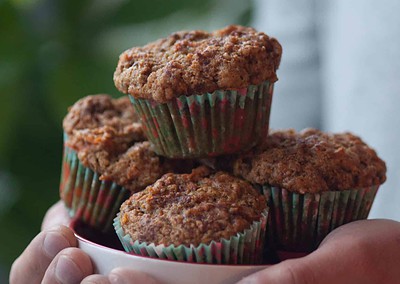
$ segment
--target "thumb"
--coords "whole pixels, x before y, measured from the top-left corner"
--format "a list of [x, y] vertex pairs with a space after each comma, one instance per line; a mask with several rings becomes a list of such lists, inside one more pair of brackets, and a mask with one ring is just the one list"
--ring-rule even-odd
[[400, 272], [398, 268], [400, 264], [400, 223], [389, 220], [367, 220], [353, 222], [338, 228], [329, 234], [323, 241], [317, 250], [302, 258], [287, 260], [243, 279], [240, 283], [293, 283], [297, 284], [310, 283], [322, 283], [326, 284], [337, 283], [399, 283], [400, 276]]
[[109, 280], [111, 284], [124, 284], [137, 283], [156, 284], [161, 283], [149, 275], [143, 272], [131, 269], [125, 268], [116, 268], [112, 270], [108, 276]]
[[59, 201], [49, 208], [45, 215], [44, 219], [42, 223], [42, 230], [45, 230], [54, 226], [59, 225], [63, 225], [68, 226], [71, 220], [71, 219], [68, 214], [68, 212], [65, 206], [61, 200]]
[[309, 256], [307, 256], [302, 258], [296, 259], [287, 260], [280, 263], [272, 266], [261, 271], [251, 275], [243, 279], [238, 283], [242, 284], [259, 283], [266, 283], [270, 284], [287, 283], [303, 284], [322, 283], [317, 281], [316, 280], [314, 271], [310, 266]]

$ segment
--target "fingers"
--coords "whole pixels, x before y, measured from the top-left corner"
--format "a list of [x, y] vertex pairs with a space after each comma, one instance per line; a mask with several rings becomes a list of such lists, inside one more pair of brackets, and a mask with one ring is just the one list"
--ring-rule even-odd
[[138, 271], [130, 269], [122, 268], [117, 268], [113, 270], [112, 270], [108, 277], [110, 281], [111, 284], [121, 284], [140, 283], [155, 284], [160, 283], [152, 277], [145, 273]]
[[111, 282], [109, 280], [108, 276], [100, 275], [91, 275], [87, 277], [80, 283], [83, 284], [111, 284]]
[[326, 272], [330, 278], [337, 277], [338, 281], [342, 278], [348, 277], [349, 268], [351, 267], [353, 283], [399, 283], [400, 275], [400, 244], [400, 223], [392, 220], [381, 220], [366, 220], [353, 222], [340, 227], [327, 236], [318, 249], [319, 253], [318, 255], [319, 259], [334, 258], [335, 270], [327, 270]]
[[308, 261], [306, 257], [299, 259], [287, 260], [278, 264], [272, 266], [257, 273], [251, 275], [243, 279], [239, 282], [240, 284], [261, 283], [275, 284], [282, 283], [308, 284], [319, 283], [326, 283], [320, 280], [318, 283], [313, 270], [310, 266]]
[[80, 283], [84, 278], [93, 273], [93, 267], [90, 258], [82, 251], [77, 248], [67, 248], [58, 254], [51, 263], [46, 272], [43, 279], [42, 283], [45, 284], [59, 283], [60, 284], [69, 284]]
[[40, 283], [45, 273], [53, 258], [62, 250], [69, 247], [74, 247], [78, 244], [72, 231], [68, 228], [64, 226], [57, 226], [38, 234], [31, 242], [20, 256], [13, 264], [10, 273], [10, 283], [14, 284], [27, 283]]
[[71, 220], [69, 216], [66, 208], [62, 201], [60, 200], [51, 207], [50, 207], [48, 211], [47, 211], [42, 223], [42, 230], [45, 230], [52, 227], [56, 225], [63, 225], [68, 226]]
[[131, 269], [123, 268], [117, 268], [112, 270], [108, 276], [98, 275], [92, 275], [86, 278], [81, 282], [84, 284], [126, 284], [139, 283], [154, 284], [161, 283], [156, 280], [150, 276], [142, 272]]
[[360, 221], [345, 225], [335, 230], [325, 239], [317, 250], [305, 257], [285, 261], [243, 279], [240, 283], [290, 283], [303, 284], [324, 283], [328, 284], [333, 283], [397, 283], [400, 278], [400, 239], [400, 223], [389, 220], [368, 220], [364, 221]]
[[357, 274], [356, 266], [363, 262], [363, 256], [348, 248], [348, 242], [352, 240], [344, 240], [340, 243], [335, 242], [332, 244], [327, 243], [312, 253], [304, 257], [284, 261], [243, 279], [240, 283], [267, 283], [271, 284], [284, 283], [306, 284], [323, 283], [327, 284], [336, 283], [372, 283], [360, 278], [355, 279], [353, 274]]

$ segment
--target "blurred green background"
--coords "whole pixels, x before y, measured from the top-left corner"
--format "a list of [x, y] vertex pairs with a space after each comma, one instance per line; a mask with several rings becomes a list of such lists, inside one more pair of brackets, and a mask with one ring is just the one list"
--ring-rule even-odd
[[69, 106], [85, 95], [97, 93], [107, 93], [116, 96], [120, 95], [114, 86], [112, 78], [119, 54], [124, 50], [135, 45], [141, 45], [178, 30], [191, 29], [213, 30], [232, 23], [247, 24], [251, 18], [252, 2], [239, 0], [175, 0], [171, 1], [157, 0], [137, 1], [119, 0], [112, 1], [102, 0], [0, 0], [0, 229], [0, 283], [7, 283], [10, 265], [34, 236], [39, 232], [41, 221], [48, 207], [57, 201], [62, 149], [62, 120]]

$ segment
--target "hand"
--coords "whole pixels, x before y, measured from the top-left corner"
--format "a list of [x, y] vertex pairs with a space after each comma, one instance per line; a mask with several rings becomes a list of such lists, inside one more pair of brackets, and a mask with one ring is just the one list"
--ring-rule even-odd
[[108, 276], [96, 275], [91, 275], [93, 272], [93, 268], [90, 258], [82, 251], [77, 248], [77, 241], [71, 229], [67, 227], [71, 220], [65, 207], [60, 200], [48, 210], [42, 223], [42, 232], [35, 237], [20, 256], [13, 263], [10, 274], [10, 284], [39, 283], [80, 283], [83, 279], [83, 283], [132, 283], [132, 281], [138, 283], [158, 283], [152, 278], [141, 272], [128, 269], [114, 269]]
[[10, 273], [10, 284], [39, 283], [78, 283], [87, 276], [93, 273], [93, 268], [90, 258], [82, 251], [77, 248], [77, 241], [72, 231], [66, 226], [70, 220], [67, 211], [62, 203], [58, 202], [48, 210], [42, 224], [42, 232], [35, 237], [20, 256], [13, 263]]
[[82, 284], [124, 284], [137, 283], [156, 284], [160, 283], [153, 278], [146, 274], [142, 272], [131, 269], [123, 268], [117, 268], [112, 270], [108, 276], [101, 275], [97, 274], [86, 277], [82, 282]]
[[400, 223], [395, 221], [394, 220], [367, 220], [354, 222], [340, 227], [329, 234], [323, 241], [317, 250], [310, 254], [302, 258], [287, 260], [259, 272], [243, 279], [240, 283], [267, 283], [271, 284], [278, 283], [292, 283], [301, 284], [324, 283], [328, 284], [333, 283], [399, 283], [400, 279]]

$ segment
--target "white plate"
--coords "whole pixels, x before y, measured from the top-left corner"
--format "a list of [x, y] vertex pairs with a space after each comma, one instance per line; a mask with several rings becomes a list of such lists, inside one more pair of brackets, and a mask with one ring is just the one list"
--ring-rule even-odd
[[156, 259], [152, 258], [133, 255], [120, 250], [107, 247], [87, 239], [80, 235], [75, 221], [70, 226], [75, 230], [75, 234], [78, 240], [79, 247], [90, 256], [95, 268], [95, 272], [105, 275], [109, 273], [112, 269], [119, 267], [126, 267], [131, 268], [145, 272], [164, 283], [182, 284], [191, 283], [191, 284], [204, 283], [210, 284], [217, 283], [234, 283], [246, 276], [269, 266], [270, 265], [219, 265], [187, 263], [174, 261]]

